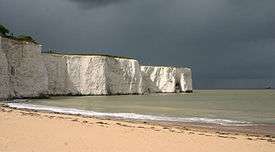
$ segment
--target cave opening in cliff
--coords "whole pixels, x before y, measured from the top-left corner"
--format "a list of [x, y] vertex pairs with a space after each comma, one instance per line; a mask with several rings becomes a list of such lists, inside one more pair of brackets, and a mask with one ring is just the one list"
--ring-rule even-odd
[[180, 92], [180, 83], [178, 81], [175, 85], [175, 92], [178, 93]]

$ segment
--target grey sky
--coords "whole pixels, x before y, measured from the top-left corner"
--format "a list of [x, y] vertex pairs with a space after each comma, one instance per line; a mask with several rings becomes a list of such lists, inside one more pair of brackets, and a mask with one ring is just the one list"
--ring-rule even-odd
[[15, 33], [23, 33], [31, 35], [44, 45], [44, 50], [51, 49], [66, 51], [102, 52], [117, 55], [130, 56], [138, 59], [144, 64], [187, 66], [193, 69], [194, 84], [196, 88], [256, 88], [270, 85], [275, 86], [275, 0], [269, 0], [150, 0], [0, 0], [0, 22], [8, 27]]

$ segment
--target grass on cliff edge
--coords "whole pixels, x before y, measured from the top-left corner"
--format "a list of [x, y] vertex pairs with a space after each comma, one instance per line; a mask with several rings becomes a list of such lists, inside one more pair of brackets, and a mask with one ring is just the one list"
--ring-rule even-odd
[[64, 55], [74, 55], [89, 56], [97, 56], [110, 57], [114, 58], [129, 59], [135, 59], [131, 57], [121, 56], [112, 55], [99, 53], [77, 53], [67, 52], [69, 53], [61, 52], [49, 51], [47, 52], [43, 52], [41, 53], [49, 54]]
[[23, 42], [30, 42], [36, 44], [40, 44], [34, 40], [31, 36], [24, 35], [20, 35], [18, 36], [7, 36], [3, 38], [6, 38], [11, 39], [16, 41]]

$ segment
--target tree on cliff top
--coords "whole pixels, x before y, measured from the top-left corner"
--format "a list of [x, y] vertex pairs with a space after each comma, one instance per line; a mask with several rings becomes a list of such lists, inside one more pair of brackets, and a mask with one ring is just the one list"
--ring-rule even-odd
[[0, 24], [0, 36], [7, 36], [7, 33], [8, 35], [10, 31], [4, 26], [5, 25]]

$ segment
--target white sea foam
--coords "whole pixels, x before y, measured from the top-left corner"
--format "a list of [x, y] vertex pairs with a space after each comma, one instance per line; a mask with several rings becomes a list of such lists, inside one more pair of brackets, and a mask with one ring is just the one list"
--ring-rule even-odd
[[8, 103], [6, 104], [10, 107], [22, 109], [26, 109], [37, 110], [55, 112], [68, 114], [79, 115], [87, 116], [102, 117], [112, 117], [126, 119], [147, 120], [156, 121], [177, 122], [192, 122], [207, 123], [218, 124], [226, 126], [244, 126], [251, 125], [251, 123], [244, 121], [240, 121], [225, 119], [213, 119], [209, 118], [193, 117], [185, 118], [187, 117], [171, 117], [163, 116], [147, 115], [132, 113], [108, 113], [83, 110], [72, 108], [56, 107], [50, 106], [38, 105], [22, 103]]

